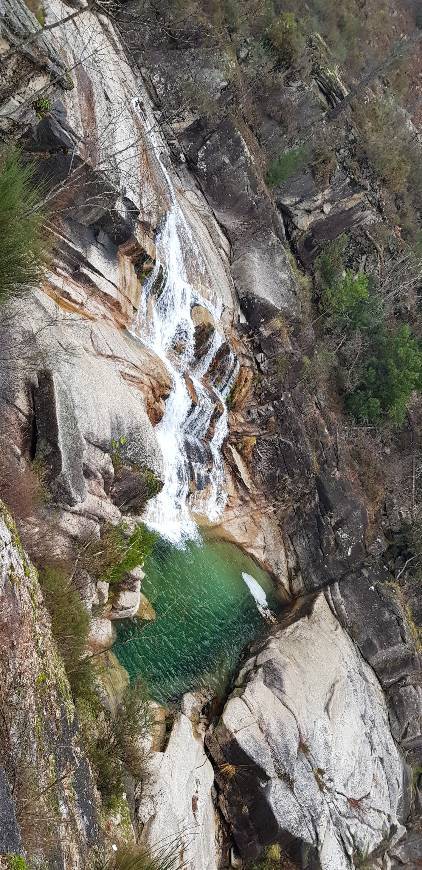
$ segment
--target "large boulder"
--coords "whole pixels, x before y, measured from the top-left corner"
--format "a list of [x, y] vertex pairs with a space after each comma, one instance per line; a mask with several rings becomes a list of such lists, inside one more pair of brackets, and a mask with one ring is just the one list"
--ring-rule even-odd
[[199, 181], [219, 221], [224, 228], [232, 246], [232, 274], [241, 305], [253, 322], [268, 318], [281, 311], [291, 316], [298, 315], [300, 309], [297, 284], [288, 258], [283, 223], [268, 197], [253, 147], [229, 119], [224, 119], [213, 132], [206, 137], [204, 143], [195, 125], [185, 133], [187, 147]]
[[285, 218], [304, 265], [309, 266], [324, 245], [357, 226], [375, 223], [378, 217], [365, 192], [343, 170], [337, 169], [330, 181], [317, 181], [311, 171], [307, 169], [294, 175], [274, 190], [276, 201]]
[[[139, 470], [145, 469], [156, 480], [162, 477], [162, 456], [145, 405], [142, 391], [137, 386], [136, 373], [143, 365], [142, 345], [134, 345], [122, 335], [114, 325], [99, 321], [95, 323], [77, 313], [66, 311], [44, 293], [36, 292], [10, 304], [10, 315], [4, 308], [0, 322], [0, 337], [5, 337], [3, 358], [1, 364], [2, 385], [1, 404], [19, 414], [22, 436], [18, 448], [25, 449], [28, 428], [32, 433], [29, 453], [45, 467], [47, 480], [57, 501], [91, 515], [115, 522], [119, 516], [117, 509], [105, 510], [107, 499], [105, 490], [109, 489], [113, 475], [110, 456], [116, 449], [123, 450], [132, 464]], [[13, 322], [14, 332], [13, 345], [8, 344], [7, 333], [10, 317]], [[17, 434], [9, 428], [4, 434], [13, 440]], [[9, 426], [6, 413], [3, 417], [2, 429]], [[17, 343], [19, 355], [13, 350]]]
[[142, 827], [142, 840], [153, 848], [162, 849], [164, 845], [177, 845], [181, 861], [186, 870], [217, 870], [216, 835], [215, 811], [211, 794], [214, 776], [212, 766], [204, 751], [203, 740], [196, 731], [190, 719], [183, 713], [179, 713], [176, 717], [166, 750], [151, 753], [149, 776], [147, 782], [143, 784], [140, 798], [139, 821]]
[[377, 679], [331, 611], [321, 593], [307, 614], [288, 627], [277, 631], [245, 664], [219, 721], [209, 739], [209, 747], [217, 767], [222, 810], [231, 826], [238, 849], [245, 859], [255, 859], [269, 843], [279, 842], [305, 867], [319, 866], [325, 870], [349, 870], [357, 861], [403, 831], [400, 821], [404, 808], [405, 769], [391, 733], [385, 701]]
[[330, 602], [341, 623], [346, 627], [365, 659], [374, 670], [384, 690], [389, 705], [391, 729], [395, 739], [399, 742], [409, 761], [419, 768], [422, 764], [422, 687], [421, 682], [422, 656], [415, 639], [415, 625], [410, 607], [400, 600], [400, 588], [397, 596], [397, 586], [390, 584], [387, 572], [376, 566], [369, 567], [332, 585], [329, 591]]

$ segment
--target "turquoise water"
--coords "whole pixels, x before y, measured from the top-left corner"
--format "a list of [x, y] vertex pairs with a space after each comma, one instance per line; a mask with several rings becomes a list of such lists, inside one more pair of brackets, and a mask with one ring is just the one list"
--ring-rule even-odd
[[210, 686], [217, 695], [237, 667], [241, 653], [245, 646], [267, 627], [266, 621], [257, 608], [255, 601], [242, 577], [242, 571], [252, 575], [267, 594], [268, 603], [273, 612], [279, 606], [273, 594], [273, 586], [269, 576], [239, 549], [227, 542], [211, 540], [200, 545], [192, 542], [181, 550], [160, 539], [144, 566], [146, 576], [143, 582], [143, 591], [155, 609], [157, 616], [156, 621], [148, 623], [137, 620], [126, 621], [117, 625], [118, 635], [114, 648], [115, 653], [132, 678], [139, 675], [143, 678], [152, 697], [160, 703], [176, 701], [187, 690]]

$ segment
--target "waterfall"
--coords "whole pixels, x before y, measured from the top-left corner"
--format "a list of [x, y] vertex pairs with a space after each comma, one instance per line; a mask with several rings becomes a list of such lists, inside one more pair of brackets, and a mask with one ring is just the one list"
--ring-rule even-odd
[[[220, 320], [222, 304], [216, 293], [213, 300], [206, 299], [193, 287], [188, 275], [187, 263], [191, 273], [204, 273], [205, 265], [191, 230], [179, 205], [173, 183], [161, 157], [163, 144], [154, 123], [147, 134], [166, 182], [170, 199], [170, 206], [156, 241], [157, 258], [153, 271], [144, 283], [141, 304], [133, 331], [164, 363], [171, 376], [173, 386], [163, 416], [155, 431], [162, 451], [164, 464], [164, 485], [162, 491], [148, 503], [144, 517], [146, 524], [174, 543], [179, 544], [188, 539], [199, 537], [193, 514], [197, 513], [214, 522], [220, 517], [225, 505], [224, 470], [221, 448], [227, 433], [227, 410], [225, 400], [236, 370], [236, 361], [232, 353], [225, 383], [217, 386], [207, 379], [210, 367], [223, 342], [223, 336], [215, 330], [210, 346], [201, 361], [195, 362], [195, 327], [191, 314], [193, 305], [199, 305], [208, 310], [215, 325]], [[186, 381], [187, 375], [195, 392], [196, 402], [194, 406]], [[218, 414], [211, 437], [207, 438], [215, 414]], [[136, 111], [143, 113], [139, 103], [133, 102]]]

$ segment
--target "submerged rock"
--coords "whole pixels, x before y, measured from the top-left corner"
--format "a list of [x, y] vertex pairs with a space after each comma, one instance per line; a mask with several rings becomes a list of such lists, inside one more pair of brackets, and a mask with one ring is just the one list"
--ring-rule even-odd
[[218, 723], [208, 742], [217, 767], [217, 777], [221, 792], [221, 808], [232, 828], [237, 847], [244, 858], [255, 859], [270, 843], [279, 842], [298, 860], [307, 853], [318, 855], [322, 870], [349, 870], [360, 855], [366, 855], [401, 832], [400, 819], [404, 808], [405, 768], [391, 734], [386, 705], [378, 681], [332, 613], [324, 597], [319, 595], [310, 613], [285, 629], [278, 630], [246, 664]]
[[143, 621], [154, 621], [156, 618], [156, 612], [154, 608], [146, 596], [141, 592], [140, 600], [140, 604], [136, 614], [137, 618]]

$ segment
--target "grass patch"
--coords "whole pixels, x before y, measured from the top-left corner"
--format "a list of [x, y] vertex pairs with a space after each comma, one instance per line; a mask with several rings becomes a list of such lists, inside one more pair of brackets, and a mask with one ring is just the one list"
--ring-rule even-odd
[[180, 866], [179, 857], [176, 847], [172, 845], [152, 852], [143, 847], [139, 846], [129, 846], [118, 849], [107, 863], [100, 870], [177, 870]]
[[96, 686], [97, 680], [95, 667], [96, 657], [85, 655], [90, 619], [72, 582], [60, 568], [48, 566], [40, 572], [40, 581], [45, 603], [50, 614], [52, 629], [69, 681], [77, 711], [84, 744], [105, 806], [112, 808], [120, 801], [124, 790], [124, 774], [128, 771], [137, 782], [144, 778], [146, 771], [146, 758], [145, 739], [149, 733], [151, 725], [149, 702], [143, 685], [139, 680], [126, 689], [114, 715], [102, 708]]
[[62, 659], [74, 698], [92, 698], [94, 677], [90, 659], [84, 658], [90, 625], [90, 618], [72, 581], [61, 568], [54, 566], [45, 566], [39, 573], [39, 580], [43, 595], [45, 604], [50, 614], [52, 631]]
[[267, 171], [266, 180], [269, 187], [274, 187], [283, 183], [302, 169], [309, 163], [310, 157], [310, 151], [307, 145], [302, 145], [285, 152], [270, 163]]
[[46, 214], [42, 206], [42, 191], [33, 181], [33, 166], [24, 164], [21, 152], [13, 146], [0, 151], [0, 301], [10, 293], [36, 286], [41, 279], [47, 260], [47, 246], [45, 226]]
[[143, 564], [147, 556], [151, 553], [157, 538], [156, 534], [140, 523], [130, 535], [124, 523], [115, 526], [109, 525], [104, 527], [100, 540], [94, 539], [86, 544], [78, 559], [78, 567], [87, 571], [96, 581], [102, 580], [112, 584], [118, 584], [123, 578], [126, 573]]

